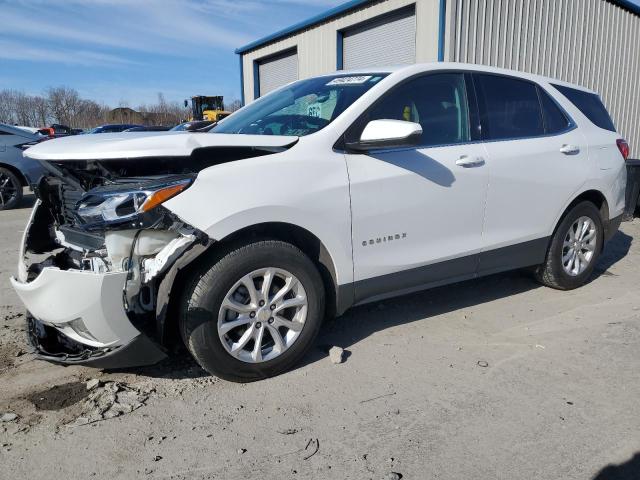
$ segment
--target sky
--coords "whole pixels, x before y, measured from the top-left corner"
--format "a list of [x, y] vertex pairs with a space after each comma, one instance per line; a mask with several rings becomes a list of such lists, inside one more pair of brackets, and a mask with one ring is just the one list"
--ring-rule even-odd
[[239, 64], [236, 48], [340, 4], [345, 0], [69, 0], [55, 2], [49, 0], [0, 0], [0, 89], [16, 89], [31, 94], [40, 94], [48, 87], [64, 85], [77, 89], [81, 96], [112, 106], [124, 105], [135, 106], [156, 101], [158, 92], [163, 92], [168, 100], [181, 101], [193, 95], [224, 95], [226, 100], [238, 99], [240, 95]]

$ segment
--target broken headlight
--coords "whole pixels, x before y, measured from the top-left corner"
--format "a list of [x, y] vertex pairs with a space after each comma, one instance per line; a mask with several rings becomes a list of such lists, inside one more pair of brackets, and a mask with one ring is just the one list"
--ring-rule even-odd
[[126, 223], [148, 212], [187, 189], [193, 181], [192, 177], [182, 177], [169, 180], [165, 179], [135, 184], [112, 185], [95, 188], [84, 195], [78, 204], [75, 213], [84, 226]]

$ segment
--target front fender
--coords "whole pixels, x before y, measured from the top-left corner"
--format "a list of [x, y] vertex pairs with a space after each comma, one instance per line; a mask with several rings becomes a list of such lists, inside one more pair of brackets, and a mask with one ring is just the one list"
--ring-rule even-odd
[[318, 148], [317, 158], [312, 154], [305, 158], [300, 158], [295, 147], [289, 151], [264, 157], [247, 159], [214, 166], [201, 171], [193, 185], [187, 190], [163, 205], [187, 223], [203, 231], [213, 240], [220, 240], [242, 229], [265, 223], [281, 223], [294, 225], [304, 229], [317, 237], [327, 250], [334, 264], [338, 285], [348, 284], [353, 281], [350, 202], [347, 171], [343, 155], [333, 152], [323, 155]]

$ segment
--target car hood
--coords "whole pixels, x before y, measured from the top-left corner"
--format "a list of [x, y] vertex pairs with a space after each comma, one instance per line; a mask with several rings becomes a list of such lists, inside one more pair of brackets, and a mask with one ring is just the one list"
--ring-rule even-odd
[[280, 136], [177, 132], [141, 132], [70, 136], [41, 143], [26, 150], [24, 155], [33, 159], [46, 161], [105, 160], [152, 157], [174, 157], [189, 156], [195, 149], [215, 147], [221, 148], [250, 147], [266, 150], [272, 149], [276, 150], [289, 147], [298, 141], [297, 136]]

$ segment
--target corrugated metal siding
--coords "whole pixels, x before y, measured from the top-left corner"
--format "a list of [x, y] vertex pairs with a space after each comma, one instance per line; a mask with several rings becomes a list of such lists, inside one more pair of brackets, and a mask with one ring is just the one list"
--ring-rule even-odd
[[640, 17], [604, 0], [448, 0], [447, 13], [450, 32], [447, 36], [445, 58], [451, 61], [476, 63], [529, 72], [557, 78], [584, 86], [599, 92], [613, 119], [619, 132], [628, 139], [634, 156], [640, 155]]
[[284, 55], [271, 58], [259, 63], [260, 96], [264, 95], [282, 86], [298, 79], [298, 57], [297, 52], [293, 51]]
[[438, 22], [439, 0], [379, 0], [368, 3], [365, 7], [354, 10], [290, 36], [273, 42], [242, 54], [245, 102], [249, 104], [254, 98], [253, 62], [288, 49], [297, 48], [298, 54], [298, 75], [300, 79], [306, 78], [335, 71], [337, 63], [337, 32], [349, 29], [359, 24], [398, 9], [415, 5], [417, 27], [415, 38], [415, 61], [420, 62], [436, 61], [438, 46]]
[[345, 31], [343, 45], [343, 66], [345, 70], [372, 67], [383, 65], [408, 64], [415, 63], [416, 53], [416, 24], [415, 11], [410, 9], [397, 16], [386, 17], [377, 22]]

